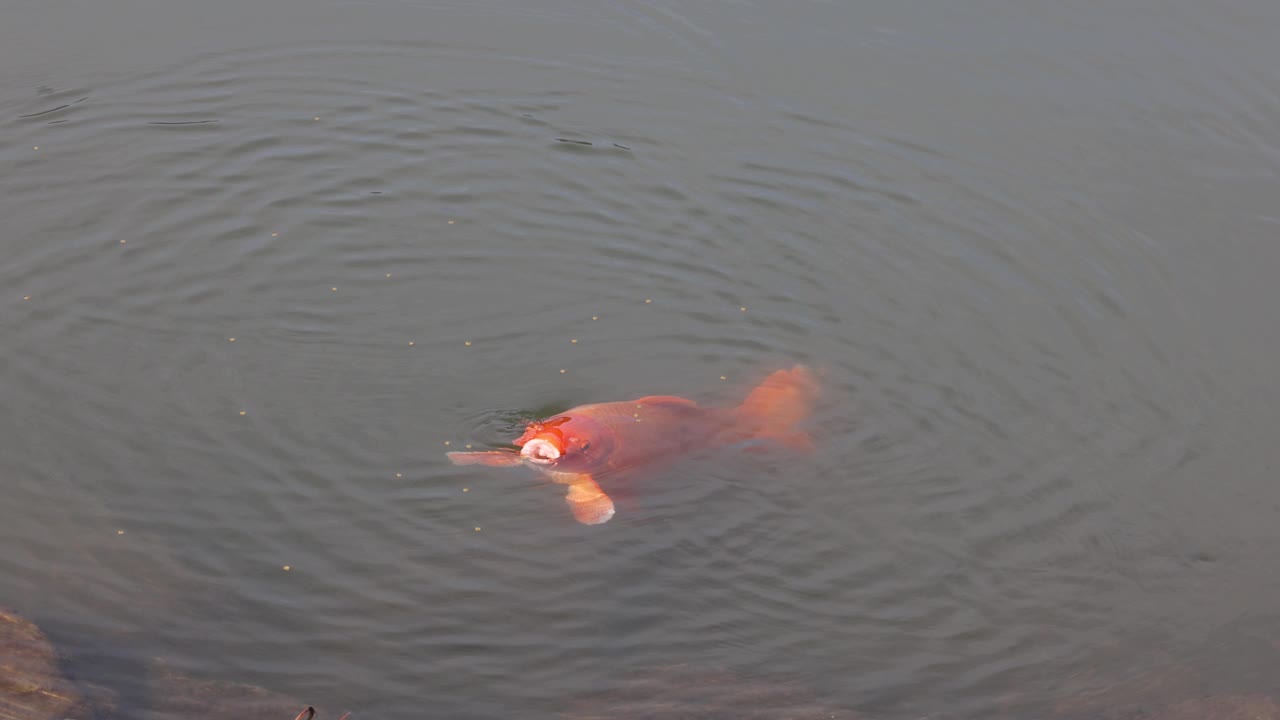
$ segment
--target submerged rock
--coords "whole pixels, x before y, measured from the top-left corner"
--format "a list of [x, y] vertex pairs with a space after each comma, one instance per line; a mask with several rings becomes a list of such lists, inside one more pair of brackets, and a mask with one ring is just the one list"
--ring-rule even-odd
[[1280, 705], [1268, 695], [1243, 692], [1218, 691], [1206, 689], [1197, 675], [1184, 669], [1167, 669], [1160, 672], [1151, 672], [1096, 691], [1082, 693], [1057, 705], [1055, 717], [1064, 720], [1280, 720]]
[[858, 720], [861, 716], [849, 710], [832, 706], [816, 698], [812, 691], [798, 684], [742, 677], [728, 672], [674, 666], [661, 668], [633, 676], [617, 687], [578, 699], [563, 717], [568, 720]]
[[1270, 697], [1262, 695], [1211, 695], [1162, 704], [1158, 702], [1140, 703], [1127, 703], [1118, 707], [1071, 713], [1069, 717], [1093, 720], [1280, 720], [1280, 706]]
[[146, 669], [147, 687], [145, 707], [118, 707], [116, 695], [107, 688], [73, 683], [61, 673], [57, 652], [36, 624], [0, 607], [0, 720], [174, 720], [292, 720], [310, 720], [318, 716], [313, 709], [289, 697], [251, 685], [193, 679], [169, 670], [161, 664]]
[[151, 686], [149, 706], [145, 711], [136, 712], [132, 715], [140, 720], [222, 720], [228, 718], [243, 720], [293, 720], [306, 705], [296, 700], [260, 687], [245, 684], [194, 679], [162, 668], [150, 673]]
[[1213, 696], [1188, 700], [1173, 704], [1148, 716], [1153, 720], [1280, 720], [1280, 706], [1270, 697], [1257, 695], [1239, 696]]
[[94, 716], [87, 703], [60, 671], [56, 652], [46, 636], [32, 622], [0, 608], [0, 720], [87, 720]]

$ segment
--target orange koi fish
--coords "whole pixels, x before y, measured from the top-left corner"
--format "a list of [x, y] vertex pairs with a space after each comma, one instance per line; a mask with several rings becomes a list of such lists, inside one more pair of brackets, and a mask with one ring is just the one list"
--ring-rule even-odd
[[512, 443], [520, 449], [447, 453], [452, 463], [498, 466], [528, 465], [540, 471], [555, 482], [569, 486], [566, 501], [578, 522], [595, 525], [607, 522], [615, 513], [614, 503], [597, 482], [597, 477], [671, 460], [688, 451], [758, 440], [772, 441], [795, 449], [812, 449], [810, 437], [797, 427], [810, 413], [819, 388], [811, 372], [802, 365], [772, 373], [736, 407], [705, 408], [688, 399], [672, 396], [646, 396], [634, 400], [578, 406], [554, 417], [530, 423], [523, 434]]

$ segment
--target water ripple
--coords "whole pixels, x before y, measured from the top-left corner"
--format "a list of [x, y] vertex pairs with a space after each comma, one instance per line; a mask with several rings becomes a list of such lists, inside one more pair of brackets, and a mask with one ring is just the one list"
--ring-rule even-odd
[[[1205, 448], [1198, 394], [1156, 336], [1177, 307], [1166, 250], [1079, 197], [1039, 205], [984, 166], [913, 136], [878, 134], [825, 111], [724, 89], [728, 71], [694, 75], [683, 62], [583, 55], [554, 61], [443, 45], [279, 47], [208, 56], [106, 85], [0, 103], [13, 240], [0, 279], [12, 297], [0, 304], [9, 417], [0, 428], [23, 452], [2, 461], [17, 482], [7, 501], [39, 512], [57, 536], [26, 522], [0, 539], [23, 538], [27, 551], [0, 557], [0, 576], [22, 576], [25, 594], [56, 586], [57, 604], [121, 636], [144, 629], [159, 636], [150, 652], [200, 646], [179, 661], [186, 671], [233, 675], [324, 700], [340, 677], [409, 717], [425, 693], [459, 716], [493, 692], [548, 711], [568, 692], [610, 687], [629, 667], [695, 660], [824, 684], [845, 699], [905, 707], [927, 685], [972, 706], [1027, 678], [1072, 667], [1090, 641], [1120, 625], [1112, 606], [1139, 581], [1165, 588], [1187, 550], [1166, 532], [1125, 538], [1126, 518], [1160, 513], [1146, 502], [1164, 476], [1193, 469]], [[812, 458], [695, 456], [657, 477], [618, 478], [619, 516], [605, 528], [583, 529], [565, 518], [562, 490], [525, 471], [455, 468], [442, 459], [446, 447], [502, 447], [531, 418], [583, 402], [673, 392], [711, 403], [734, 403], [765, 371], [800, 361], [826, 373]], [[622, 3], [608, 11], [717, 64], [728, 49], [693, 18], [652, 4]], [[1226, 132], [1206, 116], [1194, 128], [1266, 148], [1255, 127]], [[1134, 547], [1171, 559], [1135, 580]], [[1266, 114], [1274, 97], [1246, 98]]]

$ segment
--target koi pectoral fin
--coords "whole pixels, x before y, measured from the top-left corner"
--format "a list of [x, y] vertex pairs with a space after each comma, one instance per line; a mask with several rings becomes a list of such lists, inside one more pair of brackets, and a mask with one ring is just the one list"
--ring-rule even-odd
[[447, 456], [451, 462], [457, 465], [485, 465], [502, 467], [517, 466], [523, 464], [522, 456], [512, 451], [495, 450], [495, 451], [459, 452], [448, 452]]
[[573, 479], [569, 484], [566, 500], [575, 518], [581, 523], [590, 525], [603, 524], [613, 517], [615, 510], [613, 501], [599, 486], [589, 474], [573, 475]]

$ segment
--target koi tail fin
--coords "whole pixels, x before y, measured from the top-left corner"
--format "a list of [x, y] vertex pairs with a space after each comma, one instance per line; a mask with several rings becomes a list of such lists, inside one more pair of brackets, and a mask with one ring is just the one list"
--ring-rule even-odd
[[818, 391], [818, 384], [812, 372], [803, 366], [798, 365], [793, 368], [774, 372], [755, 388], [735, 410], [738, 431], [744, 439], [759, 439], [777, 442], [794, 449], [813, 450], [813, 442], [807, 433], [797, 427], [810, 416]]

